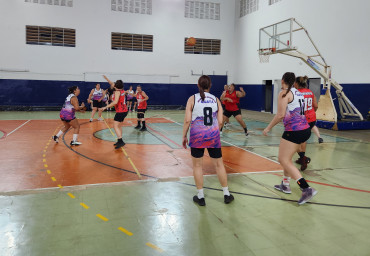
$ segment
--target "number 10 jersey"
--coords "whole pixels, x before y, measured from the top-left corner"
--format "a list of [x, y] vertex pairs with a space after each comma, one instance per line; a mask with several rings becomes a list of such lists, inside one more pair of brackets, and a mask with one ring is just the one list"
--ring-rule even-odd
[[218, 107], [217, 98], [213, 95], [209, 93], [205, 92], [205, 98], [203, 102], [199, 93], [194, 95], [194, 104], [192, 112], [192, 118], [190, 131], [190, 135], [189, 146], [192, 148], [221, 148], [220, 134], [217, 116], [219, 110]]

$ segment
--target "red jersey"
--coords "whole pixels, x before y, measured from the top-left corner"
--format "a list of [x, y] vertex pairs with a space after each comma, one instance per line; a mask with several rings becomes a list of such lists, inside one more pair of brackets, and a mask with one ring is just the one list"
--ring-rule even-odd
[[147, 107], [147, 101], [143, 99], [145, 99], [145, 98], [142, 94], [142, 92], [139, 93], [139, 91], [136, 95], [136, 97], [138, 101], [138, 109], [146, 109]]
[[229, 91], [226, 91], [225, 96], [225, 98], [229, 98], [234, 102], [230, 102], [225, 100], [225, 109], [228, 111], [238, 111], [240, 109], [239, 106], [239, 99], [236, 94], [236, 90], [234, 90], [230, 95]]
[[[119, 90], [120, 94], [118, 102], [116, 106], [115, 107], [116, 113], [121, 113], [128, 112], [127, 105], [126, 107], [125, 91], [123, 90]], [[113, 102], [116, 94], [114, 93], [112, 97], [113, 97]]]
[[[225, 105], [225, 101], [221, 101], [221, 104], [224, 105]], [[223, 91], [226, 92], [228, 91]]]
[[306, 118], [308, 123], [310, 123], [316, 121], [316, 115], [315, 111], [313, 107], [314, 95], [312, 91], [306, 88], [302, 88], [297, 90], [302, 93], [302, 94], [304, 97], [304, 102], [305, 104], [304, 109]]

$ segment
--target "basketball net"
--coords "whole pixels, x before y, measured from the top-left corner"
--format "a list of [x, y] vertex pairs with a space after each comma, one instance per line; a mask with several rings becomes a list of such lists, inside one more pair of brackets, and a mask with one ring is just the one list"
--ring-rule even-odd
[[260, 63], [269, 63], [269, 60], [270, 54], [259, 54]]

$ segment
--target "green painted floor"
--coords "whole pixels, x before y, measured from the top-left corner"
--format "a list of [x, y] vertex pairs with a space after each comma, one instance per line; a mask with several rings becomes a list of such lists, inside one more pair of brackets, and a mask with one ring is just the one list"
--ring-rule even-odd
[[[299, 186], [292, 184], [292, 195], [282, 194], [272, 188], [274, 184], [280, 183], [281, 176], [270, 173], [229, 175], [229, 186], [236, 199], [229, 205], [223, 204], [223, 195], [216, 176], [205, 176], [206, 207], [199, 207], [191, 201], [196, 192], [193, 179], [189, 177], [176, 180], [155, 180], [130, 182], [49, 189], [7, 192], [0, 194], [0, 255], [174, 255], [178, 256], [217, 255], [370, 255], [370, 144], [366, 142], [369, 138], [359, 140], [349, 134], [338, 136], [334, 133], [320, 129], [326, 143], [318, 144], [316, 138], [312, 135], [306, 153], [313, 159], [303, 176], [320, 192], [309, 205], [298, 206], [296, 202], [300, 195]], [[225, 144], [230, 143], [276, 161], [279, 140], [283, 130], [282, 126], [274, 127], [270, 137], [261, 137], [261, 130], [266, 124], [261, 119], [261, 114], [256, 112], [242, 112], [252, 133], [248, 139], [238, 133], [239, 128], [236, 123], [221, 136]], [[58, 112], [1, 112], [0, 120], [58, 119]], [[181, 125], [160, 123], [153, 126], [163, 130], [168, 137], [178, 143], [181, 135]], [[149, 111], [147, 116], [160, 115], [181, 123], [184, 116], [182, 111]], [[97, 136], [109, 140], [108, 131], [102, 130]], [[89, 118], [88, 112], [78, 118]], [[0, 166], [0, 178], [5, 169]], [[156, 140], [150, 137], [145, 143]], [[266, 120], [273, 117], [269, 115]]]

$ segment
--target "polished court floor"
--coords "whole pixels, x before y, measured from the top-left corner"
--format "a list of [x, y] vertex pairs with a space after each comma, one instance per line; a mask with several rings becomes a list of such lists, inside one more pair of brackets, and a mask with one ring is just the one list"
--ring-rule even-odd
[[112, 113], [104, 113], [105, 121], [88, 122], [89, 113], [79, 114], [81, 129], [79, 140], [84, 144], [77, 147], [68, 146], [72, 136], [71, 130], [57, 144], [49, 139], [61, 127], [57, 112], [0, 112], [0, 255], [350, 255], [370, 255], [370, 133], [366, 131], [337, 132], [321, 130], [325, 143], [319, 145], [315, 136], [311, 136], [306, 154], [313, 160], [302, 174], [319, 192], [311, 202], [301, 206], [297, 204], [300, 194], [298, 186], [292, 182], [292, 195], [286, 195], [274, 190], [273, 186], [281, 181], [281, 167], [277, 162], [278, 147], [283, 127], [278, 125], [267, 138], [261, 134], [272, 115], [244, 110], [243, 115], [251, 132], [247, 139], [233, 118], [232, 127], [223, 132], [222, 139], [224, 161], [229, 177], [229, 187], [235, 197], [235, 201], [228, 205], [223, 204], [223, 195], [214, 170], [207, 155], [204, 160], [206, 207], [199, 207], [191, 201], [196, 192], [192, 175], [190, 152], [181, 148], [183, 111], [148, 111], [148, 132], [139, 132], [132, 128], [136, 123], [134, 113], [128, 115], [123, 127], [123, 139], [127, 144], [123, 150], [114, 150], [112, 145], [115, 138], [109, 129], [112, 124]]

